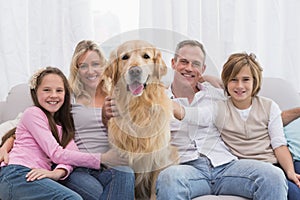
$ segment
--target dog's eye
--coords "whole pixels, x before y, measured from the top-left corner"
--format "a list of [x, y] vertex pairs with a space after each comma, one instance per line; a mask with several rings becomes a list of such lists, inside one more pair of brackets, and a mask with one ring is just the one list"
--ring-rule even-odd
[[144, 59], [149, 59], [151, 57], [149, 55], [145, 53], [143, 56]]
[[124, 55], [122, 58], [122, 60], [128, 60], [129, 58], [129, 56], [128, 55]]

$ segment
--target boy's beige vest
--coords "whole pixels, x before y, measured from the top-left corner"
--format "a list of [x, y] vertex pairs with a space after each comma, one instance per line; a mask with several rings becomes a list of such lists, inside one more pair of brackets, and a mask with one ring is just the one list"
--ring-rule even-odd
[[216, 118], [216, 125], [220, 132], [223, 139], [225, 143], [230, 149], [232, 153], [241, 159], [252, 159], [264, 161], [266, 162], [277, 163], [277, 159], [271, 146], [270, 139], [268, 132], [268, 128], [269, 118], [272, 101], [266, 98], [260, 97], [253, 97], [252, 102], [252, 107], [250, 111], [249, 115], [246, 121], [243, 120], [238, 112], [234, 106], [230, 98], [226, 101], [220, 101], [218, 104], [218, 110]]

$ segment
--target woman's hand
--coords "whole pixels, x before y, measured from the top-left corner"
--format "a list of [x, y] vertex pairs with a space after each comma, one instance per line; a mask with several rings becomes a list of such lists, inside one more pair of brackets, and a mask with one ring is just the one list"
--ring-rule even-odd
[[8, 137], [2, 146], [1, 145], [0, 152], [0, 164], [3, 160], [5, 164], [8, 164], [9, 159], [8, 154], [13, 147], [14, 141], [15, 138], [13, 137], [9, 137], [9, 139]]
[[119, 116], [119, 113], [117, 109], [117, 106], [116, 106], [114, 98], [113, 98], [109, 96], [108, 95], [105, 99], [105, 101], [102, 108], [102, 121], [105, 126], [107, 126], [107, 122], [108, 122], [110, 118], [114, 117]]
[[5, 148], [1, 147], [0, 150], [0, 164], [3, 160], [5, 164], [8, 164], [8, 153]]

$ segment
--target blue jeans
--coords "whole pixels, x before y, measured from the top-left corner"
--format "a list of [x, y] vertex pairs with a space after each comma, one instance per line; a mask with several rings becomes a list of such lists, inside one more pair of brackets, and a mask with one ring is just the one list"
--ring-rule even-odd
[[300, 161], [294, 161], [294, 165], [295, 171], [297, 174], [300, 174]]
[[32, 169], [19, 165], [9, 165], [4, 167], [0, 168], [0, 199], [5, 200], [20, 200], [20, 199], [24, 200], [28, 199], [33, 200], [55, 200], [59, 199], [70, 200], [83, 200], [78, 194], [57, 182], [51, 179], [47, 178], [30, 182], [27, 182], [25, 176]]
[[74, 169], [67, 179], [61, 181], [62, 184], [76, 192], [81, 195], [82, 198], [86, 200], [97, 200], [101, 199], [106, 200], [110, 199], [111, 200], [134, 200], [134, 186], [135, 180], [133, 171], [131, 168], [123, 166], [119, 167], [97, 170], [80, 167]]
[[255, 200], [271, 200], [278, 199], [283, 200], [287, 199], [287, 182], [284, 173], [280, 168], [276, 167], [271, 164], [254, 160], [241, 160], [235, 161], [216, 167], [212, 167], [208, 158], [204, 157], [200, 157], [199, 159], [185, 163], [184, 164], [171, 166], [165, 169], [159, 174], [156, 186], [157, 200], [163, 200], [170, 199], [174, 200], [178, 199], [187, 200], [200, 196], [212, 194], [215, 195], [234, 195], [252, 199]]
[[[300, 200], [300, 188], [298, 188], [298, 186], [293, 182], [292, 181], [288, 181], [288, 199], [291, 200]], [[300, 174], [300, 161], [294, 161], [294, 165], [295, 171], [297, 174]]]

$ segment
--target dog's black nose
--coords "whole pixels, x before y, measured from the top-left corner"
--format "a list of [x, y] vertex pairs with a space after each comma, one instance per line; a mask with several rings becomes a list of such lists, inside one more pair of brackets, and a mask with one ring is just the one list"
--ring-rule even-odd
[[129, 69], [129, 74], [134, 77], [137, 76], [139, 76], [142, 72], [142, 71], [141, 67], [137, 66], [134, 66]]

